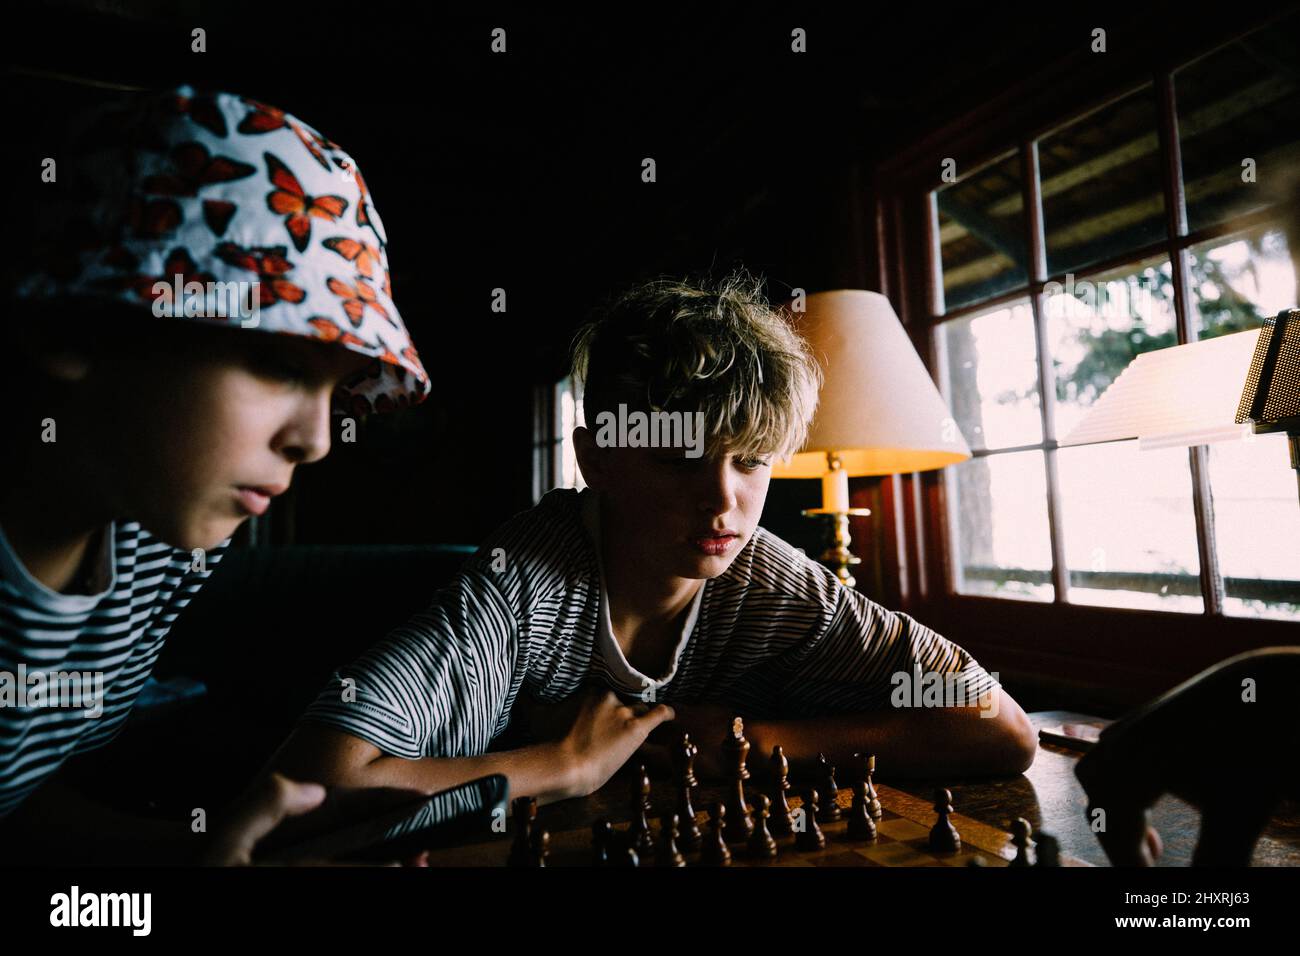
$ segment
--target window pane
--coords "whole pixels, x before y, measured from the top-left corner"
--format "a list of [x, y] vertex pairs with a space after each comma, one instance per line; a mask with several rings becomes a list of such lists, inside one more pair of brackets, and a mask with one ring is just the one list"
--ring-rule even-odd
[[1072, 603], [1191, 612], [1203, 611], [1199, 579], [1199, 565], [1188, 453], [1184, 447], [1141, 452], [1136, 441], [1129, 441], [1062, 449], [1057, 452], [1062, 501], [1065, 549], [1071, 585], [1068, 598]]
[[1234, 615], [1300, 620], [1300, 503], [1295, 472], [1291, 468], [1284, 434], [1257, 435], [1251, 440], [1210, 445], [1210, 473], [1214, 504], [1217, 546], [1226, 593], [1225, 612]]
[[[1300, 35], [1300, 13], [1224, 47], [1175, 73], [1175, 87], [1182, 149], [1189, 227], [1194, 230], [1270, 205], [1286, 201], [1300, 160], [1300, 87], [1296, 72], [1297, 57], [1295, 36]], [[1254, 182], [1243, 181], [1243, 160], [1255, 160]]]
[[1057, 276], [1164, 238], [1166, 231], [1156, 105], [1152, 89], [1148, 87], [1093, 113], [1042, 140], [1039, 149], [1048, 272]]
[[936, 193], [945, 308], [950, 309], [984, 300], [1028, 283], [1022, 186], [1018, 154], [1012, 155]]
[[561, 384], [561, 399], [562, 487], [582, 489], [586, 484], [578, 467], [575, 447], [572, 437], [575, 427], [582, 423], [582, 402], [580, 398], [575, 398], [575, 390], [572, 379], [566, 378]]
[[946, 377], [945, 392], [959, 427], [973, 450], [1041, 443], [1042, 438], [1035, 336], [1031, 309], [1027, 301], [941, 324], [937, 335]]
[[1056, 427], [1058, 438], [1065, 438], [1102, 393], [1138, 354], [1178, 344], [1173, 306], [1172, 273], [1168, 260], [1159, 256], [1140, 263], [1061, 284], [1059, 290], [1050, 283], [1045, 289], [1044, 305], [1049, 347], [1053, 362], [1056, 386]]
[[1296, 303], [1296, 272], [1284, 232], [1276, 227], [1262, 226], [1230, 237], [1222, 237], [1191, 247], [1191, 299], [1200, 337], [1206, 338], [1259, 327], [1265, 317], [1273, 316]]
[[980, 456], [946, 469], [948, 487], [956, 492], [950, 499], [950, 518], [957, 550], [956, 589], [960, 593], [1050, 601], [1054, 598], [1043, 452], [1035, 451]]

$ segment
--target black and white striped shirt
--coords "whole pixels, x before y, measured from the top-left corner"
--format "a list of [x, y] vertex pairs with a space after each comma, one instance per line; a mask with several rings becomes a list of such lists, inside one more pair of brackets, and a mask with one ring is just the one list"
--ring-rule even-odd
[[169, 628], [227, 549], [229, 540], [202, 554], [202, 568], [191, 553], [160, 542], [134, 522], [114, 522], [99, 536], [88, 594], [57, 593], [32, 578], [0, 530], [0, 818], [11, 812], [71, 755], [108, 744], [122, 729], [138, 693], [151, 673]]
[[997, 683], [968, 653], [903, 613], [890, 611], [841, 584], [831, 572], [760, 526], [724, 573], [706, 581], [697, 594], [668, 674], [655, 681], [630, 669], [608, 631], [608, 601], [601, 582], [599, 550], [584, 514], [594, 503], [594, 492], [557, 489], [495, 531], [449, 584], [436, 593], [430, 605], [335, 675], [301, 719], [326, 724], [372, 743], [384, 753], [407, 758], [481, 755], [505, 729], [521, 690], [543, 702], [562, 701], [589, 679], [631, 697], [670, 703], [714, 702], [756, 719], [795, 718], [890, 707], [896, 673], [959, 674], [973, 695], [985, 693]]

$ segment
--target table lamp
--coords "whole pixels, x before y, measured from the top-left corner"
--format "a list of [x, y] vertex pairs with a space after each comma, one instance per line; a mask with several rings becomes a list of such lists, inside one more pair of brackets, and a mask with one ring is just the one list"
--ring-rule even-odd
[[790, 460], [774, 464], [773, 478], [822, 478], [823, 506], [802, 513], [831, 521], [830, 546], [820, 558], [848, 588], [856, 583], [848, 568], [861, 561], [849, 551], [848, 516], [870, 514], [870, 509], [849, 507], [848, 478], [931, 470], [971, 458], [970, 451], [952, 415], [886, 296], [863, 290], [834, 290], [808, 295], [801, 310], [797, 302], [786, 305], [793, 327], [805, 338], [821, 366], [825, 380], [807, 442]]
[[1136, 356], [1059, 445], [1068, 446], [1137, 439], [1142, 450], [1205, 444], [1246, 439], [1253, 433], [1284, 431], [1288, 434], [1292, 467], [1300, 471], [1300, 310], [1287, 310], [1266, 319], [1260, 328], [1148, 352]]

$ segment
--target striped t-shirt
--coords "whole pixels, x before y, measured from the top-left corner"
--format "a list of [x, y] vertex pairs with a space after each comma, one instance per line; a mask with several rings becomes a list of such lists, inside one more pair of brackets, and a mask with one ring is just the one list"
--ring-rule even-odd
[[667, 674], [649, 677], [631, 669], [609, 632], [608, 598], [602, 586], [598, 539], [587, 516], [596, 510], [592, 490], [555, 489], [495, 531], [449, 584], [435, 593], [431, 605], [334, 675], [304, 716], [368, 741], [384, 753], [407, 758], [481, 755], [506, 728], [521, 690], [542, 702], [562, 701], [589, 680], [634, 698], [666, 703], [714, 703], [755, 719], [798, 718], [890, 707], [896, 674], [960, 674], [964, 691], [978, 697], [997, 683], [967, 652], [903, 613], [890, 611], [840, 583], [830, 571], [759, 526], [724, 573], [706, 581], [696, 594]]
[[84, 593], [57, 593], [32, 578], [0, 530], [0, 818], [11, 812], [70, 756], [108, 744], [122, 728], [136, 697], [150, 675], [169, 628], [227, 549], [229, 540], [199, 556], [164, 544], [133, 522], [113, 522], [100, 533], [92, 558], [95, 564]]

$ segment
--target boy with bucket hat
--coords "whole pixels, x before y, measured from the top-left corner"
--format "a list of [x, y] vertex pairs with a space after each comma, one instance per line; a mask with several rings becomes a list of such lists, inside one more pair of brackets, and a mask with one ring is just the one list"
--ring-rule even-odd
[[54, 775], [70, 757], [103, 746], [119, 734], [176, 618], [219, 561], [237, 527], [288, 487], [296, 466], [320, 459], [329, 449], [331, 406], [358, 415], [412, 405], [427, 397], [430, 382], [392, 298], [384, 229], [360, 170], [344, 149], [289, 113], [237, 95], [181, 89], [114, 94], [72, 124], [72, 138], [31, 175], [32, 235], [10, 259], [8, 347], [23, 358], [7, 378], [2, 432], [9, 477], [0, 493], [0, 819], [23, 833], [111, 825], [134, 848], [151, 848], [160, 859], [248, 862], [256, 840], [286, 816], [304, 813], [324, 799], [324, 788], [268, 774], [199, 841], [188, 825], [129, 820], [100, 813]]

